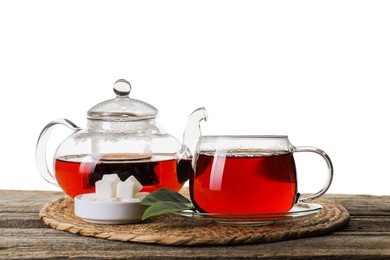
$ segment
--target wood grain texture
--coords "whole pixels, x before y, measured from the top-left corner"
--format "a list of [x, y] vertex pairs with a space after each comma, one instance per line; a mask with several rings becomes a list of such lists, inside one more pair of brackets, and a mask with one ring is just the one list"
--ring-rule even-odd
[[182, 247], [172, 246], [164, 246], [112, 241], [76, 235], [52, 229], [43, 224], [38, 215], [39, 210], [48, 202], [63, 195], [64, 193], [39, 191], [17, 191], [1, 190], [0, 195], [0, 259], [50, 259], [71, 258], [96, 259], [151, 259], [166, 258], [189, 259], [241, 259], [245, 258], [270, 259], [313, 259], [390, 259], [390, 196], [348, 195], [328, 195], [324, 197], [341, 203], [351, 214], [351, 220], [348, 226], [341, 230], [325, 236], [265, 244], [233, 246]]

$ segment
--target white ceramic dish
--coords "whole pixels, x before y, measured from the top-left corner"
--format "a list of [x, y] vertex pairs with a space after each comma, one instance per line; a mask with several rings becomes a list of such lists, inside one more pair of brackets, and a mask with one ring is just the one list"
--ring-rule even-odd
[[141, 198], [135, 198], [128, 201], [109, 200], [105, 201], [97, 200], [96, 201], [94, 192], [93, 193], [85, 194], [79, 195], [74, 198], [74, 207], [75, 215], [87, 222], [101, 224], [121, 224], [138, 223], [142, 221], [142, 216], [147, 206], [140, 205]]

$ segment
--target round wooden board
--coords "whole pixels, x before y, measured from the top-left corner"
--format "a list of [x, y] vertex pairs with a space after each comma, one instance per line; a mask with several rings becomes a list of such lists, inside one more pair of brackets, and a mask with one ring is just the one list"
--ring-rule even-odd
[[[45, 205], [42, 209], [39, 214], [44, 223], [55, 229], [85, 236], [93, 237], [112, 240], [145, 243], [153, 243], [163, 245], [184, 245], [188, 246], [197, 245], [223, 245], [259, 243], [273, 242], [315, 236], [326, 234], [344, 226], [348, 223], [349, 219], [348, 211], [341, 205], [331, 201], [323, 199], [313, 201], [323, 205], [323, 209], [317, 214], [313, 216], [294, 219], [263, 226], [229, 226], [182, 217], [174, 214], [159, 216], [140, 224], [116, 225], [104, 225], [87, 223], [74, 215], [74, 207], [73, 200], [69, 197], [64, 197], [55, 200]], [[188, 194], [188, 189], [183, 189], [182, 193]]]

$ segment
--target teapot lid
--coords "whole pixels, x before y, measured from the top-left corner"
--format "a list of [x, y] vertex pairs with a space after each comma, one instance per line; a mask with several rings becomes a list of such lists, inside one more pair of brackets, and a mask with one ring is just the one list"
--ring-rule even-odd
[[116, 98], [107, 100], [96, 105], [89, 109], [87, 113], [88, 119], [100, 120], [109, 121], [134, 121], [157, 118], [158, 111], [155, 107], [145, 102], [138, 100], [129, 98], [129, 94], [131, 90], [131, 85], [127, 80], [123, 79], [119, 79], [114, 83], [113, 89], [116, 95]]

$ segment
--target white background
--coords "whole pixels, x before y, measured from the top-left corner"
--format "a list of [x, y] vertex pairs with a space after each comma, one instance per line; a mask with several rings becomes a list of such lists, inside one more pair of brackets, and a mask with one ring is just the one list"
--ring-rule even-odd
[[[111, 86], [119, 77], [129, 80], [133, 87], [131, 97], [146, 101], [160, 110], [159, 124], [180, 140], [188, 116], [193, 109], [204, 105], [208, 109], [209, 121], [201, 126], [203, 134], [287, 134], [294, 145], [311, 145], [324, 149], [333, 160], [335, 175], [330, 193], [390, 194], [390, 151], [389, 101], [390, 71], [390, 4], [386, 1], [168, 1], [23, 1], [0, 1], [0, 110], [1, 114], [0, 189], [56, 189], [42, 179], [37, 171], [34, 159], [35, 145], [41, 129], [50, 121], [59, 117], [66, 117], [82, 127], [86, 126], [86, 111], [96, 103], [114, 97]], [[317, 155], [296, 154], [297, 167], [300, 174], [300, 192], [314, 191], [322, 185], [326, 166]], [[59, 129], [51, 140], [54, 147], [70, 133]]]

